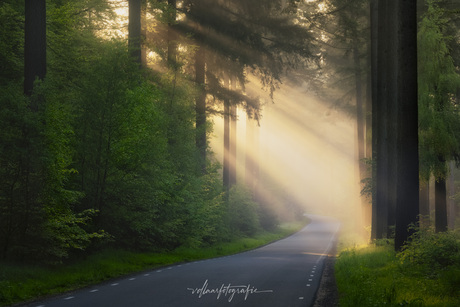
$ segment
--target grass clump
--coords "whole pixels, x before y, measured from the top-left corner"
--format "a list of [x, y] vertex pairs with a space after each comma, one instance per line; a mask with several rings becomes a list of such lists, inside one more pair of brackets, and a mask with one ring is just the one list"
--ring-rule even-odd
[[410, 242], [398, 253], [394, 251], [393, 242], [389, 241], [380, 241], [362, 248], [354, 248], [342, 251], [336, 261], [335, 272], [340, 298], [340, 306], [460, 306], [460, 242], [459, 235], [452, 232], [440, 233], [435, 233], [431, 231], [420, 230], [415, 233]]
[[42, 266], [0, 262], [0, 306], [7, 306], [19, 302], [30, 301], [43, 296], [56, 294], [80, 288], [132, 273], [176, 263], [216, 257], [233, 254], [258, 247], [269, 243], [287, 236], [299, 230], [305, 225], [305, 221], [288, 223], [280, 226], [275, 232], [261, 232], [251, 237], [242, 237], [226, 242], [217, 243], [206, 248], [186, 247], [180, 247], [170, 252], [146, 252], [142, 253], [123, 250], [105, 250], [66, 264], [50, 266]]

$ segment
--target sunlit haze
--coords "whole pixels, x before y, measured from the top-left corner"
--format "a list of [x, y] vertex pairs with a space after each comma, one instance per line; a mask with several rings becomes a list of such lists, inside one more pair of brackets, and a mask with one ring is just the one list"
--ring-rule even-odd
[[[262, 118], [258, 131], [259, 139], [248, 149], [246, 131], [246, 116], [244, 111], [239, 110], [237, 126], [237, 176], [240, 183], [247, 176], [245, 168], [246, 153], [259, 163], [260, 176], [268, 176], [271, 181], [275, 182], [279, 189], [304, 209], [305, 213], [328, 215], [337, 217], [350, 227], [360, 232], [364, 229], [361, 220], [361, 211], [359, 197], [359, 180], [356, 172], [355, 153], [355, 133], [354, 120], [341, 114], [341, 111], [331, 109], [327, 104], [323, 103], [300, 87], [292, 87], [284, 84], [275, 94], [275, 103], [267, 102], [262, 109]], [[218, 161], [223, 164], [223, 118], [214, 116], [214, 131], [211, 146]], [[289, 209], [289, 203], [280, 203], [283, 207], [276, 210], [281, 213]], [[264, 191], [270, 193], [270, 197], [277, 197], [272, 192]]]

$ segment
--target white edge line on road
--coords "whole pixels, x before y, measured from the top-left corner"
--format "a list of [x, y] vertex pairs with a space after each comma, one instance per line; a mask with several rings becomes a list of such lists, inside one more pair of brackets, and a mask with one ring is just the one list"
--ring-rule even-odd
[[318, 263], [328, 254], [330, 249], [331, 249], [333, 240], [335, 237], [340, 228], [340, 224], [338, 224], [329, 241], [329, 243], [326, 248], [323, 252], [321, 256], [317, 259], [316, 263]]

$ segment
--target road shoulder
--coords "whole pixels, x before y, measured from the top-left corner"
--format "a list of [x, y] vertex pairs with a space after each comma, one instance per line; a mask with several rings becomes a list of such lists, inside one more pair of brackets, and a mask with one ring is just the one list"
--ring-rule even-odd
[[322, 275], [318, 291], [317, 290], [315, 301], [312, 307], [328, 307], [339, 306], [339, 299], [337, 287], [335, 279], [334, 271], [334, 267], [336, 259], [336, 256], [329, 256], [323, 261], [325, 261]]

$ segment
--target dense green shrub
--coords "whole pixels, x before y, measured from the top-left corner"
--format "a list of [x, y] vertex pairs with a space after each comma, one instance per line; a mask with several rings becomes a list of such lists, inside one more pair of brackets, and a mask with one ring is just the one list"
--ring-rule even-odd
[[444, 271], [451, 270], [456, 270], [460, 269], [460, 236], [452, 231], [436, 233], [432, 230], [422, 229], [418, 229], [412, 236], [409, 242], [404, 246], [402, 250], [398, 255], [403, 267], [409, 267], [417, 271], [430, 277], [436, 277]]
[[252, 200], [252, 197], [249, 191], [244, 187], [239, 185], [235, 185], [229, 190], [228, 205], [228, 212], [229, 228], [232, 235], [238, 235], [240, 234], [249, 236], [255, 234], [260, 228], [258, 212], [258, 204]]

